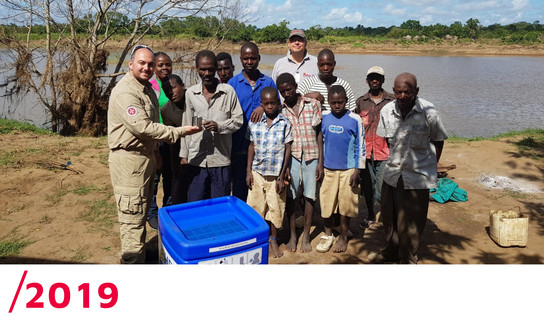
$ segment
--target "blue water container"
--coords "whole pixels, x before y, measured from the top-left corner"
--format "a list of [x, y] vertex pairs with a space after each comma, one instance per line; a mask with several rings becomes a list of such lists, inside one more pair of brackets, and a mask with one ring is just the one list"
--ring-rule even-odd
[[163, 264], [268, 264], [268, 249], [269, 227], [262, 217], [252, 208], [244, 202], [233, 196], [224, 197], [187, 203], [159, 208], [159, 262]]

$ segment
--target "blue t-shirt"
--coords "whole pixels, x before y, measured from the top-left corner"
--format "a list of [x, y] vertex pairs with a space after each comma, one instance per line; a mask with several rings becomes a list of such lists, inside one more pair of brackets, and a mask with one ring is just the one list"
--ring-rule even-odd
[[232, 86], [235, 90], [244, 114], [244, 122], [241, 128], [232, 135], [232, 153], [247, 153], [249, 145], [249, 141], [245, 136], [249, 120], [252, 113], [256, 108], [260, 106], [261, 102], [260, 94], [262, 89], [269, 86], [277, 88], [275, 82], [269, 77], [261, 73], [260, 74], [253, 89], [245, 77], [242, 71], [228, 81], [228, 84]]
[[345, 114], [339, 118], [329, 111], [323, 111], [322, 124], [322, 131], [324, 142], [323, 148], [324, 156], [324, 167], [328, 169], [339, 170], [344, 170], [354, 168], [362, 169], [365, 167], [366, 155], [366, 150], [364, 133], [364, 129], [361, 118], [347, 109]]

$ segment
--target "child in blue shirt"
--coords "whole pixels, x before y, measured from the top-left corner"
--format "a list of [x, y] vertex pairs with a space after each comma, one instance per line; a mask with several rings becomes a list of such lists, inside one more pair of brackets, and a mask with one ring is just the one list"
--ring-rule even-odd
[[265, 87], [261, 92], [261, 104], [264, 109], [264, 113], [260, 121], [256, 123], [249, 122], [247, 132], [250, 143], [248, 150], [246, 182], [249, 189], [248, 191], [247, 204], [257, 211], [270, 225], [270, 250], [274, 258], [284, 255], [278, 247], [277, 239], [278, 229], [282, 228], [285, 210], [286, 194], [287, 187], [284, 181], [291, 156], [291, 146], [293, 139], [291, 133], [291, 126], [289, 122], [282, 114], [277, 89], [273, 87]]
[[364, 130], [361, 118], [356, 114], [346, 109], [347, 97], [345, 89], [339, 85], [334, 85], [329, 89], [328, 100], [331, 110], [323, 111], [322, 126], [322, 131], [324, 142], [324, 168], [325, 174], [320, 191], [320, 199], [321, 214], [324, 219], [325, 234], [316, 248], [317, 252], [325, 252], [329, 251], [334, 241], [334, 237], [332, 233], [332, 214], [339, 209], [341, 231], [333, 250], [335, 252], [345, 252], [347, 248], [347, 232], [351, 218], [358, 217], [359, 169], [365, 169], [366, 156]]

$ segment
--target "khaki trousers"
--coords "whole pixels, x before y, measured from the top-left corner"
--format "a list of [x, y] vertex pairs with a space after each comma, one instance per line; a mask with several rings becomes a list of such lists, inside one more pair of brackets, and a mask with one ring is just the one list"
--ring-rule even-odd
[[145, 258], [146, 216], [152, 195], [152, 182], [155, 172], [156, 163], [153, 153], [146, 155], [141, 155], [121, 150], [110, 152], [109, 159], [109, 164], [110, 174], [114, 192], [120, 226], [121, 250], [121, 263], [145, 263]]

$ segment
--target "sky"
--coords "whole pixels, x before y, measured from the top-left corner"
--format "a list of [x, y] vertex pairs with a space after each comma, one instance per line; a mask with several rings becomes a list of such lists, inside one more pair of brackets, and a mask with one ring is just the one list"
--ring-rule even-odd
[[424, 26], [438, 23], [448, 25], [460, 20], [463, 24], [470, 18], [478, 19], [481, 25], [486, 26], [497, 23], [504, 25], [522, 21], [532, 23], [537, 20], [544, 24], [544, 0], [398, 0], [380, 1], [372, 0], [245, 0], [250, 20], [245, 24], [251, 24], [260, 28], [287, 20], [289, 28], [307, 28], [318, 25], [322, 27], [355, 27], [360, 24], [366, 27], [397, 26], [408, 20], [417, 20]]

